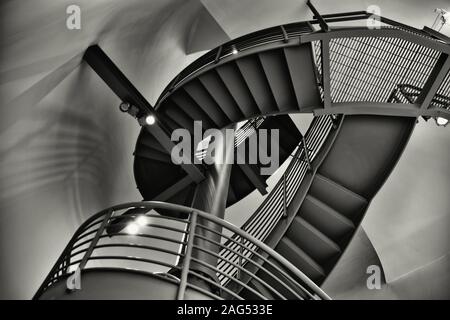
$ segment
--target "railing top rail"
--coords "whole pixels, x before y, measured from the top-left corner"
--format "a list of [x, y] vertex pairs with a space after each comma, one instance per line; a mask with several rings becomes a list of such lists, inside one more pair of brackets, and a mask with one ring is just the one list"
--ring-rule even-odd
[[[64, 266], [63, 262], [71, 253], [71, 247], [77, 240], [79, 235], [96, 220], [102, 218], [104, 219], [102, 225], [104, 229], [105, 225], [105, 222], [111, 220], [115, 212], [133, 208], [157, 209], [164, 209], [186, 213], [191, 217], [194, 215], [218, 225], [240, 236], [248, 242], [257, 246], [259, 250], [266, 253], [273, 259], [280, 264], [290, 273], [309, 288], [314, 294], [323, 299], [330, 299], [316, 284], [287, 260], [261, 241], [248, 234], [236, 226], [228, 222], [197, 209], [175, 204], [156, 201], [146, 201], [142, 202], [132, 202], [116, 205], [101, 211], [95, 214], [82, 224], [80, 228], [75, 233], [68, 245], [47, 277], [35, 296], [35, 298], [39, 296], [52, 281], [57, 272], [61, 271], [61, 265]], [[89, 254], [83, 261], [84, 265], [89, 260], [99, 259], [118, 258], [113, 256], [109, 257], [96, 256], [91, 258]], [[88, 248], [82, 252], [97, 249], [97, 242], [94, 238]], [[180, 219], [179, 222], [191, 224], [190, 218], [186, 220]], [[97, 236], [102, 238], [106, 236], [100, 236], [103, 231], [100, 227]], [[98, 245], [99, 248], [108, 247], [108, 245]], [[149, 212], [140, 214], [142, 215], [151, 214]], [[80, 264], [82, 270], [85, 266]], [[73, 261], [71, 265], [76, 264]], [[114, 245], [109, 246], [114, 248]]]
[[350, 31], [354, 31], [356, 36], [365, 37], [379, 36], [390, 30], [394, 30], [386, 36], [395, 36], [400, 34], [407, 35], [409, 40], [417, 40], [419, 44], [432, 46], [435, 48], [440, 48], [448, 53], [450, 49], [445, 47], [450, 46], [450, 42], [446, 41], [447, 38], [436, 33], [431, 32], [426, 29], [418, 29], [396, 21], [364, 11], [357, 11], [353, 12], [322, 15], [323, 20], [328, 24], [347, 22], [362, 20], [377, 19], [382, 25], [375, 29], [368, 26], [360, 27], [346, 27], [338, 26], [334, 27], [328, 32], [324, 32], [320, 30], [315, 30], [312, 26], [320, 23], [319, 19], [314, 19], [307, 21], [297, 22], [274, 26], [245, 35], [232, 40], [218, 47], [207, 52], [185, 68], [169, 83], [160, 96], [156, 104], [156, 109], [161, 101], [181, 83], [209, 65], [217, 63], [222, 59], [233, 55], [234, 50], [244, 51], [251, 48], [274, 42], [289, 40], [305, 36], [303, 41], [308, 42], [321, 39], [321, 37], [326, 37], [333, 38], [335, 34], [340, 37], [347, 35], [352, 36]]

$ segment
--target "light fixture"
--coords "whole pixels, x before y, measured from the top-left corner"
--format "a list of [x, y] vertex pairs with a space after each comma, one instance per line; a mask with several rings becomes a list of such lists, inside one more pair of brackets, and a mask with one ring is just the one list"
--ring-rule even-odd
[[106, 228], [106, 233], [111, 237], [121, 232], [121, 231], [125, 232], [129, 234], [136, 233], [138, 232], [143, 223], [147, 224], [148, 223], [139, 217], [146, 218], [145, 214], [151, 209], [147, 208], [135, 207], [137, 208], [132, 208], [126, 211], [122, 214], [113, 218], [108, 224]]
[[135, 220], [135, 222], [137, 225], [142, 227], [147, 225], [147, 218], [145, 216], [141, 215], [142, 216], [138, 216]]
[[140, 226], [135, 222], [131, 222], [125, 229], [125, 232], [131, 235], [135, 235], [139, 233]]
[[238, 51], [236, 47], [234, 46], [236, 45], [232, 45], [231, 49], [232, 49], [231, 53], [234, 55], [237, 55], [238, 53]]
[[444, 127], [448, 125], [449, 121], [448, 119], [441, 117], [436, 117], [435, 120], [437, 125], [440, 126]]
[[122, 102], [119, 107], [120, 111], [125, 113], [129, 111], [131, 107], [131, 104], [127, 102]]
[[152, 115], [147, 115], [145, 118], [145, 123], [148, 125], [152, 125], [154, 124], [156, 120], [154, 116]]

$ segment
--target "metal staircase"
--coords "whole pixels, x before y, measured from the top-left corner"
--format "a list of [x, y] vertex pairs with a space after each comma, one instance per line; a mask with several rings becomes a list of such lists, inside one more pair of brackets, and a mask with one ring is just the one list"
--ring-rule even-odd
[[[379, 28], [333, 26], [344, 21], [366, 21], [375, 17], [365, 11], [320, 16], [315, 10], [314, 20], [269, 28], [234, 40], [208, 52], [181, 72], [164, 90], [153, 109], [98, 47], [89, 48], [84, 58], [122, 100], [138, 108], [137, 118], [152, 114], [158, 119], [155, 125], [144, 125], [136, 145], [134, 171], [138, 187], [145, 200], [157, 200], [171, 203], [153, 202], [120, 206], [95, 216], [77, 232], [34, 298], [83, 298], [82, 290], [71, 294], [61, 293], [69, 276], [88, 273], [87, 262], [95, 260], [134, 260], [164, 266], [156, 275], [160, 288], [166, 280], [173, 287], [164, 291], [163, 298], [297, 299], [328, 298], [318, 287], [331, 272], [351, 240], [373, 198], [386, 180], [402, 154], [418, 118], [443, 117], [450, 119], [450, 44], [446, 39], [428, 31], [415, 29], [382, 17], [376, 17], [380, 23]], [[202, 121], [204, 131], [210, 128], [226, 128], [242, 121], [248, 121], [244, 128], [250, 129], [254, 118], [261, 119], [260, 128], [280, 130], [280, 161], [293, 157], [283, 176], [240, 230], [198, 208], [193, 208], [201, 184], [208, 180], [212, 166], [190, 164], [180, 166], [173, 164], [170, 157], [170, 133], [177, 128], [184, 128], [194, 133], [193, 121]], [[168, 264], [165, 259], [132, 258], [121, 255], [101, 257], [98, 249], [106, 247], [98, 239], [108, 239], [107, 230], [115, 221], [124, 227], [140, 215], [167, 219], [184, 226], [172, 227], [161, 224], [152, 225], [164, 232], [175, 232], [183, 235], [176, 245], [178, 249], [166, 253], [181, 257], [176, 261]], [[221, 198], [227, 206], [237, 202], [256, 189], [264, 194], [266, 177], [259, 175], [259, 163], [253, 167], [233, 165], [229, 177], [228, 191]], [[286, 114], [290, 113], [313, 113], [315, 117], [308, 131], [303, 136]], [[76, 243], [94, 220], [102, 216], [101, 228], [86, 233], [94, 236], [81, 245]], [[163, 243], [140, 246], [146, 250], [167, 251]], [[170, 242], [170, 237], [146, 232], [140, 235]], [[91, 287], [86, 292], [94, 297], [110, 296]], [[213, 259], [204, 262], [196, 256], [200, 250]], [[112, 213], [126, 208], [136, 210], [121, 216]], [[138, 268], [148, 273], [154, 281], [155, 272]], [[162, 215], [148, 214], [149, 209], [154, 209]], [[116, 287], [116, 297], [125, 298]], [[127, 236], [119, 230], [116, 235]], [[74, 256], [85, 255], [77, 261]], [[202, 222], [196, 223], [197, 214]], [[206, 228], [207, 233], [197, 231]], [[186, 287], [193, 289], [187, 294]], [[197, 265], [194, 269], [191, 260]]]

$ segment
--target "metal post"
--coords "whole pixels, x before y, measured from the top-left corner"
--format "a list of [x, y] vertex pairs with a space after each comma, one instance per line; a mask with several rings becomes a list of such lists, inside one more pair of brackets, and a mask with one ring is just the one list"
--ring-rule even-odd
[[76, 271], [67, 279], [66, 283], [67, 289], [72, 290], [77, 290], [81, 289], [81, 272], [86, 265], [94, 249], [98, 242], [100, 237], [105, 229], [113, 213], [113, 210], [110, 210], [106, 213], [104, 218], [93, 239], [90, 244], [81, 261]]
[[283, 217], [286, 218], [288, 216], [287, 211], [287, 194], [286, 177], [286, 173], [284, 173], [283, 176], [283, 211]]
[[213, 62], [217, 63], [219, 62], [222, 51], [222, 46], [220, 46], [217, 51], [215, 58], [215, 61]]
[[177, 294], [177, 300], [183, 300], [185, 294], [189, 271], [192, 254], [192, 250], [194, 243], [195, 233], [195, 229], [197, 225], [197, 214], [194, 210], [191, 214], [191, 217], [189, 225], [189, 232], [187, 245], [184, 257], [183, 262], [180, 280], [180, 283]]
[[[241, 236], [239, 236], [240, 241], [238, 242], [240, 243], [239, 252], [241, 254], [243, 254], [243, 237]], [[243, 264], [242, 258], [243, 257], [239, 255], [238, 258], [238, 264], [241, 268]], [[240, 279], [241, 277], [241, 271], [238, 267], [237, 272], [237, 278]]]
[[[210, 213], [213, 217], [224, 218], [225, 211], [228, 195], [232, 164], [234, 157], [234, 136], [227, 136], [224, 131], [224, 137], [227, 137], [229, 141], [222, 140], [222, 150], [223, 160], [209, 166], [209, 170], [205, 174], [206, 178], [198, 186], [197, 196], [193, 204], [194, 208]], [[218, 260], [216, 256], [207, 252], [218, 254], [220, 247], [206, 240], [196, 237], [195, 242], [196, 247], [204, 249], [200, 250], [194, 248], [192, 254], [195, 259], [216, 268]], [[198, 227], [196, 233], [206, 238], [214, 241], [220, 244], [222, 227], [208, 219], [198, 217], [198, 226], [204, 226], [205, 228]], [[191, 269], [197, 272], [207, 276], [214, 281], [218, 282], [218, 278], [216, 272], [202, 264], [192, 260]], [[218, 142], [216, 152], [219, 148], [220, 141]], [[207, 229], [216, 231], [214, 232], [208, 231]]]
[[318, 11], [309, 0], [307, 1], [307, 5], [314, 15], [314, 18], [317, 19], [322, 30], [327, 32], [331, 30], [330, 28], [324, 19]]
[[311, 170], [312, 170], [312, 166], [309, 155], [309, 151], [307, 147], [306, 141], [304, 137], [302, 137], [303, 146], [305, 157], [306, 163], [307, 161], [308, 169]]

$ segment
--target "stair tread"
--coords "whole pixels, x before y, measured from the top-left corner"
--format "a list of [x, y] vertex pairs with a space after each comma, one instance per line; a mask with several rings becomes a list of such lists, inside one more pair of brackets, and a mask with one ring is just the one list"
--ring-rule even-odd
[[259, 61], [254, 56], [248, 56], [235, 61], [240, 72], [248, 87], [259, 109], [259, 114], [268, 114], [277, 110], [273, 107], [277, 104], [272, 95], [270, 87], [265, 75], [262, 67]]
[[[304, 219], [297, 215], [295, 216], [290, 228], [289, 229], [286, 234], [295, 242], [300, 246], [300, 243], [298, 243], [294, 240], [298, 240], [303, 243], [307, 246], [313, 244], [313, 251], [321, 249], [317, 241], [320, 241], [320, 244], [324, 245], [328, 248], [328, 252], [323, 252], [323, 255], [327, 253], [332, 255], [341, 252], [341, 248], [332, 240], [327, 236]], [[309, 240], [315, 243], [304, 243], [304, 237], [309, 238]], [[308, 231], [308, 234], [301, 234], [306, 231]]]
[[296, 109], [298, 109], [295, 99], [295, 95], [291, 86], [291, 81], [289, 77], [289, 72], [281, 50], [270, 50], [258, 54], [263, 70], [272, 93], [273, 97], [277, 104], [278, 109], [281, 111], [286, 111]]
[[355, 197], [360, 199], [362, 201], [367, 202], [367, 201], [364, 197], [345, 187], [336, 182], [329, 178], [319, 173], [316, 173], [316, 177], [336, 186], [345, 192]]
[[[184, 86], [183, 89], [192, 100], [199, 109], [204, 116], [202, 118], [196, 119], [201, 115], [197, 110], [197, 117], [193, 116], [195, 120], [204, 120], [205, 116], [208, 118], [211, 123], [207, 127], [222, 127], [231, 120], [226, 118], [226, 116], [220, 107], [203, 86], [199, 80], [194, 80], [196, 81], [191, 81]], [[195, 112], [195, 108], [189, 108], [189, 112]]]
[[236, 103], [231, 95], [217, 74], [218, 73], [209, 72], [199, 77], [200, 82], [208, 93], [231, 121], [232, 122], [237, 122], [244, 117]]
[[350, 227], [354, 229], [355, 228], [355, 224], [349, 219], [331, 207], [321, 201], [313, 196], [309, 194], [308, 194], [306, 198], [316, 205], [322, 208], [332, 215], [334, 216], [341, 221], [346, 224]]
[[[299, 109], [310, 106], [317, 105], [321, 100], [318, 88], [316, 82], [316, 78], [313, 63], [312, 48], [307, 44], [303, 45], [284, 48], [284, 54], [288, 68], [291, 81], [297, 101], [297, 105]], [[305, 61], [311, 61], [311, 63], [305, 63]]]
[[250, 118], [255, 116], [259, 114], [259, 110], [254, 99], [251, 94], [236, 64], [234, 63], [228, 63], [223, 65], [216, 68], [216, 71], [223, 83], [226, 88], [230, 93], [236, 103], [245, 117], [246, 118]]
[[314, 280], [316, 280], [325, 276], [325, 271], [322, 267], [300, 248], [291, 240], [284, 236], [280, 241], [277, 247], [279, 249], [275, 251], [282, 252], [286, 250], [286, 249], [290, 251], [291, 254], [284, 255], [286, 259], [287, 259], [303, 272], [309, 277]]

